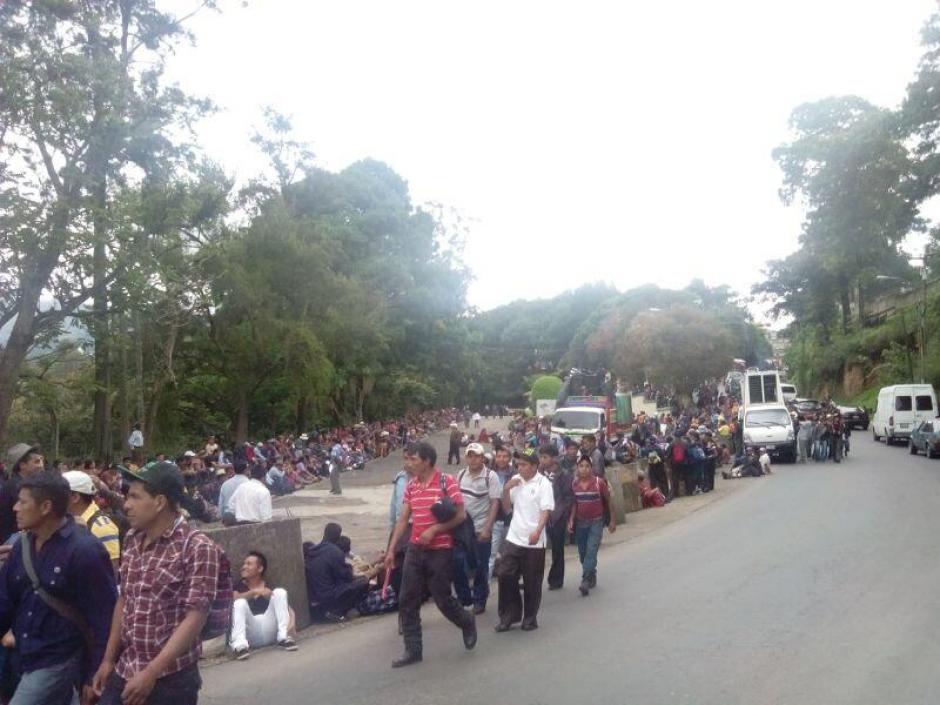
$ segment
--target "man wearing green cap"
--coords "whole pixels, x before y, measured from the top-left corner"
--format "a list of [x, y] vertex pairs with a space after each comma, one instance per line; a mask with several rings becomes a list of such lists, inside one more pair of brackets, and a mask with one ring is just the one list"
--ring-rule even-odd
[[149, 464], [137, 471], [121, 468], [129, 486], [125, 509], [131, 528], [126, 537], [120, 569], [120, 596], [114, 612], [110, 636], [104, 657], [93, 682], [94, 692], [101, 696], [100, 705], [196, 705], [201, 681], [197, 665], [201, 652], [200, 634], [216, 594], [221, 557], [220, 549], [210, 538], [190, 527], [179, 513], [179, 504], [184, 495], [183, 477], [174, 463], [162, 461]]

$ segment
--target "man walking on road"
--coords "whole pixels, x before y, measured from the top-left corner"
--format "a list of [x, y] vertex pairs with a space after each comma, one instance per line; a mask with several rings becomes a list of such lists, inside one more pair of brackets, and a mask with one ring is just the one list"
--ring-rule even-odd
[[[405, 558], [399, 606], [405, 653], [391, 664], [394, 669], [423, 661], [423, 653], [420, 606], [429, 591], [442, 614], [462, 631], [465, 648], [474, 649], [477, 639], [475, 616], [462, 608], [451, 592], [454, 541], [451, 531], [466, 520], [463, 496], [456, 480], [435, 467], [437, 452], [428, 442], [418, 442], [412, 448], [414, 477], [409, 481], [404, 494], [401, 514], [389, 542], [385, 558], [385, 568], [390, 571], [394, 566], [394, 549], [411, 521], [411, 537]], [[451, 518], [442, 519], [446, 514], [452, 514]]]
[[12, 628], [23, 674], [10, 705], [65, 705], [72, 702], [77, 687], [85, 702], [90, 698], [92, 677], [102, 660], [116, 598], [114, 573], [104, 546], [83, 527], [79, 527], [68, 511], [70, 487], [58, 473], [38, 473], [22, 480], [15, 508], [18, 525], [25, 532], [16, 543], [0, 574], [0, 634]]
[[[510, 515], [504, 512], [500, 501], [497, 514], [497, 518], [493, 525], [490, 557], [488, 571], [489, 576], [493, 575], [496, 560], [502, 548], [509, 525]], [[500, 482], [500, 498], [502, 493], [502, 489], [511, 477], [514, 471], [511, 462], [511, 455], [508, 447], [502, 446], [495, 450], [494, 459], [494, 470]]]
[[566, 471], [557, 463], [557, 447], [549, 442], [539, 448], [539, 472], [551, 482], [553, 490], [554, 506], [549, 519], [547, 532], [552, 554], [552, 561], [547, 580], [549, 590], [557, 590], [563, 588], [564, 578], [564, 549], [568, 534], [568, 519], [574, 500], [572, 485], [574, 474]]
[[[544, 575], [546, 541], [545, 528], [554, 505], [553, 491], [550, 481], [537, 471], [538, 461], [535, 450], [530, 448], [516, 454], [518, 474], [507, 483], [503, 490], [502, 503], [505, 511], [512, 510], [513, 514], [502, 555], [496, 572], [499, 580], [499, 621], [496, 632], [510, 631], [512, 625], [521, 621], [523, 631], [538, 629], [537, 614], [540, 605]], [[520, 578], [522, 579], [524, 596], [520, 594]]]
[[448, 455], [447, 462], [448, 465], [452, 464], [452, 459], [454, 463], [460, 463], [460, 447], [462, 435], [456, 422], [452, 422], [450, 425], [450, 429]]
[[153, 462], [136, 472], [125, 470], [124, 474], [130, 485], [125, 507], [132, 529], [126, 537], [120, 570], [120, 595], [114, 610], [110, 635], [104, 657], [93, 682], [94, 692], [101, 697], [98, 705], [196, 705], [201, 684], [198, 663], [201, 653], [201, 633], [218, 589], [221, 552], [211, 539], [190, 527], [178, 510], [184, 495], [184, 480], [176, 465], [167, 461]]
[[596, 437], [592, 434], [587, 434], [582, 439], [582, 453], [591, 459], [594, 474], [599, 477], [604, 478], [606, 474], [606, 467], [603, 453], [598, 449]]
[[[455, 551], [455, 564], [454, 585], [458, 598], [464, 606], [473, 605], [474, 614], [484, 613], [489, 593], [489, 566], [492, 532], [500, 502], [502, 486], [497, 475], [484, 466], [484, 447], [478, 443], [470, 443], [466, 451], [468, 467], [460, 471], [458, 478], [459, 487], [464, 499], [464, 506], [474, 525], [475, 537], [475, 560], [470, 560], [463, 548], [458, 546]], [[470, 572], [473, 577], [472, 592], [468, 579]]]

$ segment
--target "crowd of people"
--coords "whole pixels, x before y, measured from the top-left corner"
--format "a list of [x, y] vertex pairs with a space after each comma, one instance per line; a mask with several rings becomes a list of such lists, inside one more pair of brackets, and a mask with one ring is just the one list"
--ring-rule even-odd
[[[392, 665], [400, 668], [424, 659], [420, 609], [427, 597], [460, 631], [467, 650], [477, 645], [477, 620], [491, 605], [491, 579], [496, 578], [496, 632], [537, 630], [543, 583], [552, 591], [565, 588], [565, 551], [574, 544], [581, 567], [576, 589], [586, 598], [598, 585], [598, 553], [605, 530], [615, 532], [606, 468], [614, 461], [647, 460], [639, 484], [644, 506], [661, 506], [677, 497], [713, 491], [717, 469], [728, 465], [727, 478], [772, 473], [769, 454], [742, 446], [735, 399], [704, 388], [691, 408], [654, 415], [640, 414], [615, 432], [553, 438], [545, 421], [515, 413], [506, 434], [486, 431], [487, 414], [506, 414], [502, 408], [434, 411], [409, 424], [376, 424], [276, 438], [226, 449], [211, 435], [199, 451], [185, 451], [172, 461], [160, 456], [138, 465], [142, 439], [134, 436], [130, 455], [120, 464], [46, 462], [38, 448], [18, 443], [7, 452], [5, 481], [0, 488], [0, 634], [4, 635], [0, 698], [15, 705], [67, 702], [72, 688], [86, 703], [195, 703], [200, 682], [197, 664], [203, 638], [225, 633], [234, 658], [247, 659], [253, 649], [273, 645], [294, 652], [296, 621], [285, 588], [268, 581], [268, 558], [256, 549], [241, 557], [236, 583], [224, 552], [197, 528], [199, 520], [243, 525], [272, 519], [272, 497], [323, 479], [318, 462], [326, 458], [356, 464], [403, 446], [403, 468], [394, 479], [389, 507], [389, 540], [385, 552], [368, 561], [352, 552], [352, 541], [335, 521], [326, 525], [321, 541], [303, 545], [306, 597], [313, 617], [342, 622], [353, 609], [363, 615], [397, 611], [405, 651]], [[839, 416], [824, 408], [817, 417], [794, 418], [801, 458], [840, 459], [847, 446]], [[436, 449], [421, 437], [444, 428], [450, 430], [448, 464], [458, 463], [453, 475], [440, 470]]]

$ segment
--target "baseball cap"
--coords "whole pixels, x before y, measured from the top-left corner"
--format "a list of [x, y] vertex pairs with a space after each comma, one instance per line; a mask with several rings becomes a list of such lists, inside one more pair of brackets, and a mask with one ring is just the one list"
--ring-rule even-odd
[[183, 456], [186, 457], [195, 457], [195, 452], [191, 450], [188, 450], [184, 452]]
[[536, 450], [531, 448], [527, 448], [521, 451], [516, 451], [514, 454], [515, 459], [532, 464], [537, 466], [539, 463], [538, 456]]
[[96, 495], [96, 489], [90, 476], [86, 473], [82, 471], [67, 471], [61, 475], [68, 483], [71, 491], [84, 495]]
[[18, 443], [7, 450], [6, 461], [8, 471], [12, 472], [15, 467], [25, 456], [31, 452], [38, 451], [38, 447], [25, 443]]
[[458, 426], [459, 425], [455, 422], [451, 422], [449, 426], [452, 428], [457, 428]]
[[470, 443], [467, 447], [465, 453], [468, 454], [472, 453], [483, 456], [484, 452], [484, 448], [481, 444], [477, 443]]
[[168, 461], [158, 461], [149, 463], [136, 471], [131, 470], [124, 466], [119, 467], [124, 477], [130, 481], [137, 481], [147, 484], [153, 494], [162, 494], [175, 501], [179, 501], [183, 497], [184, 491], [184, 485], [182, 474], [176, 464]]

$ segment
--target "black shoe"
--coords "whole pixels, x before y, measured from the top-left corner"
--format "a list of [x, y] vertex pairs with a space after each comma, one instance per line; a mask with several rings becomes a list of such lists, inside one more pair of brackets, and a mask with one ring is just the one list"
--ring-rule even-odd
[[392, 668], [399, 668], [422, 662], [422, 654], [420, 653], [406, 651], [402, 656], [392, 662]]
[[286, 651], [297, 651], [298, 647], [295, 641], [292, 637], [289, 636], [284, 639], [277, 642], [277, 646]]
[[563, 585], [554, 585], [550, 584], [548, 587], [548, 591], [553, 591], [562, 589]]
[[341, 623], [346, 621], [346, 616], [328, 611], [326, 611], [323, 616], [326, 620], [337, 623]]
[[582, 596], [587, 596], [589, 593], [590, 587], [587, 579], [583, 579], [579, 587], [579, 590]]
[[472, 650], [476, 646], [477, 640], [477, 631], [475, 618], [472, 618], [471, 624], [467, 628], [463, 629], [463, 640], [466, 650]]
[[590, 589], [592, 589], [596, 588], [597, 582], [597, 578], [596, 573], [592, 574], [588, 577], [588, 585]]
[[499, 633], [506, 632], [512, 629], [512, 624], [507, 622], [501, 622], [495, 626], [495, 631]]
[[485, 613], [486, 607], [482, 604], [478, 604], [474, 606], [473, 611], [474, 615], [479, 615]]
[[528, 621], [524, 620], [521, 626], [522, 631], [532, 631], [538, 629], [537, 621], [535, 619]]

